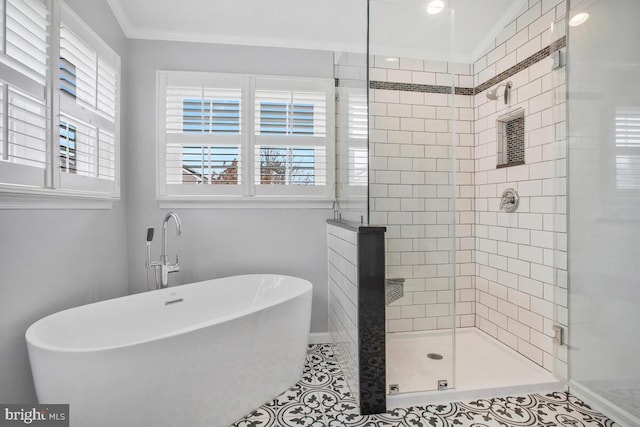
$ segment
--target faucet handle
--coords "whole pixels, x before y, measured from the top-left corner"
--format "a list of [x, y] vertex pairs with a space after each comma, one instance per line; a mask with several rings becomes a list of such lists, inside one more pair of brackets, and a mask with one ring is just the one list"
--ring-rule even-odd
[[176, 260], [175, 265], [178, 266], [179, 266], [179, 257], [176, 253]]

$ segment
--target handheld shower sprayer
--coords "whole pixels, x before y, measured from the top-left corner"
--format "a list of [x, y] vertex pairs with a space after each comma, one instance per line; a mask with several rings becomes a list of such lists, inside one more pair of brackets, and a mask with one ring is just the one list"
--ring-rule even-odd
[[151, 257], [151, 243], [153, 239], [154, 233], [154, 228], [152, 227], [148, 227], [147, 229], [146, 244], [146, 256], [145, 265], [148, 269], [150, 267]]

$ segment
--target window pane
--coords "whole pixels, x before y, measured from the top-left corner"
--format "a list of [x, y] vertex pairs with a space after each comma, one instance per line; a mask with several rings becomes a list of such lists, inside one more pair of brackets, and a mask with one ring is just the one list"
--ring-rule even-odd
[[167, 184], [240, 184], [239, 163], [239, 146], [215, 146], [168, 144], [167, 149]]
[[62, 172], [105, 179], [111, 181], [115, 180], [115, 153], [116, 149], [115, 138], [113, 134], [91, 124], [82, 121], [74, 117], [61, 113], [59, 124], [59, 167]]
[[61, 57], [60, 59], [59, 72], [59, 80], [60, 90], [65, 93], [69, 95], [75, 99], [77, 96], [76, 68], [70, 61], [65, 58]]
[[324, 163], [324, 158], [317, 153], [322, 150], [318, 148], [284, 147], [262, 147], [258, 146], [256, 150], [257, 154], [256, 164], [257, 162], [256, 184], [261, 185], [297, 185], [306, 186], [324, 185], [326, 174], [326, 166]]
[[182, 129], [184, 133], [221, 133], [240, 134], [240, 100], [211, 99], [205, 99], [187, 98], [183, 100], [183, 127]]
[[314, 104], [292, 104], [277, 102], [260, 102], [260, 134], [283, 134], [314, 135]]
[[260, 102], [260, 134], [287, 134], [287, 103], [271, 102]]
[[64, 121], [60, 121], [59, 128], [59, 146], [60, 168], [67, 173], [77, 173], [76, 158], [76, 127]]
[[348, 184], [354, 186], [366, 186], [368, 183], [368, 152], [366, 148], [359, 148], [349, 147], [349, 154], [348, 179]]
[[366, 95], [360, 94], [349, 94], [348, 99], [348, 137], [352, 139], [366, 139], [368, 135], [368, 112]]
[[294, 134], [303, 134], [314, 135], [314, 104], [292, 104], [291, 133]]
[[326, 94], [319, 92], [303, 92], [256, 90], [255, 97], [255, 108], [256, 114], [255, 135], [306, 135], [318, 137], [326, 136], [327, 115], [326, 104]]
[[67, 115], [61, 115], [61, 119], [59, 123], [59, 135], [60, 167], [63, 172], [92, 177], [98, 177], [98, 149], [99, 145], [98, 136], [98, 129], [96, 126], [89, 124]]
[[44, 103], [9, 87], [8, 96], [8, 159], [12, 162], [42, 168], [46, 168], [46, 107]]
[[114, 180], [116, 172], [115, 137], [114, 135], [102, 129], [99, 129], [98, 146], [98, 177], [105, 179]]

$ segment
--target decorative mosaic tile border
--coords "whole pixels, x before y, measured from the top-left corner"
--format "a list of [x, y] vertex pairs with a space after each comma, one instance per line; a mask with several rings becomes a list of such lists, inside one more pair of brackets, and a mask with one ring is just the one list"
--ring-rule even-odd
[[566, 36], [563, 37], [525, 59], [517, 64], [479, 85], [474, 88], [474, 93], [479, 93], [501, 82], [526, 69], [532, 65], [550, 56], [554, 52], [565, 47], [566, 45]]
[[235, 423], [232, 427], [264, 427], [303, 426], [328, 427], [395, 427], [399, 426], [414, 427], [509, 427], [530, 426], [619, 427], [616, 423], [567, 392], [556, 392], [544, 395], [536, 394], [476, 400], [469, 402], [455, 402], [395, 409], [373, 415], [360, 415], [356, 403], [349, 390], [330, 344], [309, 345], [306, 363], [301, 380], [288, 390]]
[[[474, 88], [459, 87], [455, 87], [455, 94], [472, 96], [485, 90], [503, 81], [536, 63], [550, 56], [553, 52], [566, 47], [566, 35], [556, 41], [515, 65]], [[369, 85], [370, 89], [395, 90], [400, 91], [430, 93], [451, 94], [452, 91], [451, 86], [431, 85], [393, 82], [371, 81]]]
[[[399, 91], [446, 94], [451, 94], [452, 90], [451, 86], [431, 85], [406, 83], [375, 81], [370, 81], [370, 89], [395, 90]], [[455, 95], [473, 95], [474, 88], [455, 87]]]

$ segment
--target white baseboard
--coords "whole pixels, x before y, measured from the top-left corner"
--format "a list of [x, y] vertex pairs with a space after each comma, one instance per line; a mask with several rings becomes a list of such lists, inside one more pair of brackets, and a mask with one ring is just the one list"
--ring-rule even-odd
[[631, 414], [620, 407], [609, 401], [580, 384], [572, 381], [570, 381], [569, 388], [570, 393], [582, 400], [596, 410], [602, 413], [610, 418], [618, 424], [624, 427], [640, 426], [640, 419]]
[[331, 334], [329, 332], [325, 332], [323, 333], [310, 333], [309, 336], [309, 344], [327, 344], [332, 342], [331, 338]]

